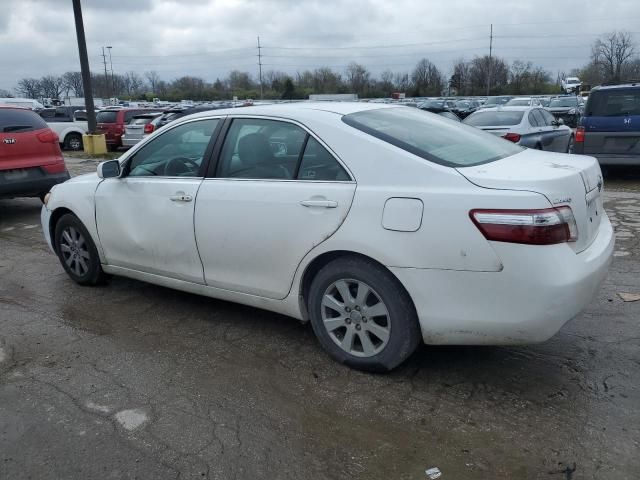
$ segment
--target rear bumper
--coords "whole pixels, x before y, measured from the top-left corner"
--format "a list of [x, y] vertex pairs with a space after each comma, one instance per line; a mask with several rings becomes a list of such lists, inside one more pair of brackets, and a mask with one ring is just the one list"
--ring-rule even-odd
[[585, 250], [577, 255], [567, 244], [537, 247], [491, 242], [504, 264], [502, 272], [479, 272], [398, 268], [390, 268], [407, 289], [416, 306], [424, 341], [428, 344], [491, 345], [526, 344], [545, 341], [555, 334], [565, 323], [577, 315], [590, 303], [606, 276], [612, 257], [615, 240], [609, 217], [603, 217], [596, 240]]
[[0, 171], [0, 197], [21, 197], [38, 196], [39, 194], [48, 192], [54, 185], [64, 182], [70, 178], [68, 171], [58, 174], [48, 174], [39, 167], [24, 169], [27, 173], [25, 177], [15, 179], [7, 178], [5, 174], [7, 172]]
[[141, 138], [129, 138], [123, 135], [122, 140], [122, 146], [126, 147], [130, 147], [135, 145], [141, 141]]

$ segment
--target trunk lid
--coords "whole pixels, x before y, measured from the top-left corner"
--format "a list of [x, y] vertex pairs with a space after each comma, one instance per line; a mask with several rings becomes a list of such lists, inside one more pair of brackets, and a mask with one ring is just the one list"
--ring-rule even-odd
[[483, 188], [523, 191], [532, 191], [544, 195], [554, 207], [566, 205], [572, 209], [578, 229], [578, 240], [569, 244], [577, 253], [586, 249], [596, 237], [601, 218], [604, 213], [602, 193], [602, 174], [597, 160], [591, 157], [544, 152], [528, 149], [520, 153], [494, 162], [471, 167], [457, 168], [460, 173], [472, 183]]
[[0, 132], [0, 170], [9, 170], [30, 168], [60, 162], [63, 158], [57, 141], [52, 141], [44, 142], [38, 139], [38, 135], [55, 135], [48, 127], [43, 129], [33, 130], [26, 132]]

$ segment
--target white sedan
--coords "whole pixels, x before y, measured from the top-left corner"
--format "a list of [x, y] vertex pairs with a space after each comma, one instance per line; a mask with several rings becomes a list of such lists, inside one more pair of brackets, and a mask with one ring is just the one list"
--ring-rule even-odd
[[118, 159], [101, 163], [96, 173], [76, 177], [50, 191], [41, 215], [46, 240], [71, 278], [84, 286], [102, 283], [108, 275], [120, 275], [172, 288], [267, 309], [310, 322], [320, 343], [334, 359], [359, 369], [386, 371], [398, 366], [421, 344], [523, 344], [547, 340], [590, 302], [606, 275], [614, 244], [613, 229], [603, 208], [601, 171], [594, 158], [541, 152], [524, 148], [485, 132], [409, 107], [356, 103], [300, 103], [203, 112], [183, 118], [159, 130]]

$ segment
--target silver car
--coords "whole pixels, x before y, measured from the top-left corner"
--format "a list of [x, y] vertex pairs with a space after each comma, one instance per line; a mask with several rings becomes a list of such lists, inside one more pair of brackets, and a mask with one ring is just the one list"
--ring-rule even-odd
[[122, 145], [125, 147], [132, 147], [155, 130], [156, 124], [154, 124], [154, 120], [158, 120], [162, 114], [162, 112], [148, 112], [150, 113], [139, 114], [133, 117], [129, 123], [125, 128], [125, 132], [122, 138]]

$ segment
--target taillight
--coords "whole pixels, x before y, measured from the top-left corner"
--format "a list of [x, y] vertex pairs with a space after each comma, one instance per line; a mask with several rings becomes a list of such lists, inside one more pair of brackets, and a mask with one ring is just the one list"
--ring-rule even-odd
[[520, 141], [522, 135], [515, 133], [510, 132], [503, 135], [503, 138], [512, 142], [516, 143]]
[[487, 240], [514, 243], [536, 245], [547, 245], [577, 241], [578, 233], [575, 218], [570, 207], [563, 206], [555, 208], [531, 210], [489, 210], [475, 209], [470, 212], [470, 217], [475, 224], [483, 234]]
[[56, 144], [59, 143], [59, 138], [57, 134], [52, 130], [51, 129], [47, 129], [36, 134], [36, 136], [40, 142], [45, 143], [52, 143]]
[[576, 143], [580, 143], [584, 142], [585, 138], [585, 129], [583, 126], [579, 126], [576, 130], [575, 137], [575, 141]]
[[47, 173], [52, 174], [65, 173], [66, 169], [65, 163], [62, 161], [57, 163], [46, 165], [42, 165], [41, 168], [45, 170]]
[[149, 123], [144, 126], [144, 132], [145, 134], [149, 134], [153, 132], [155, 127], [153, 124]]

